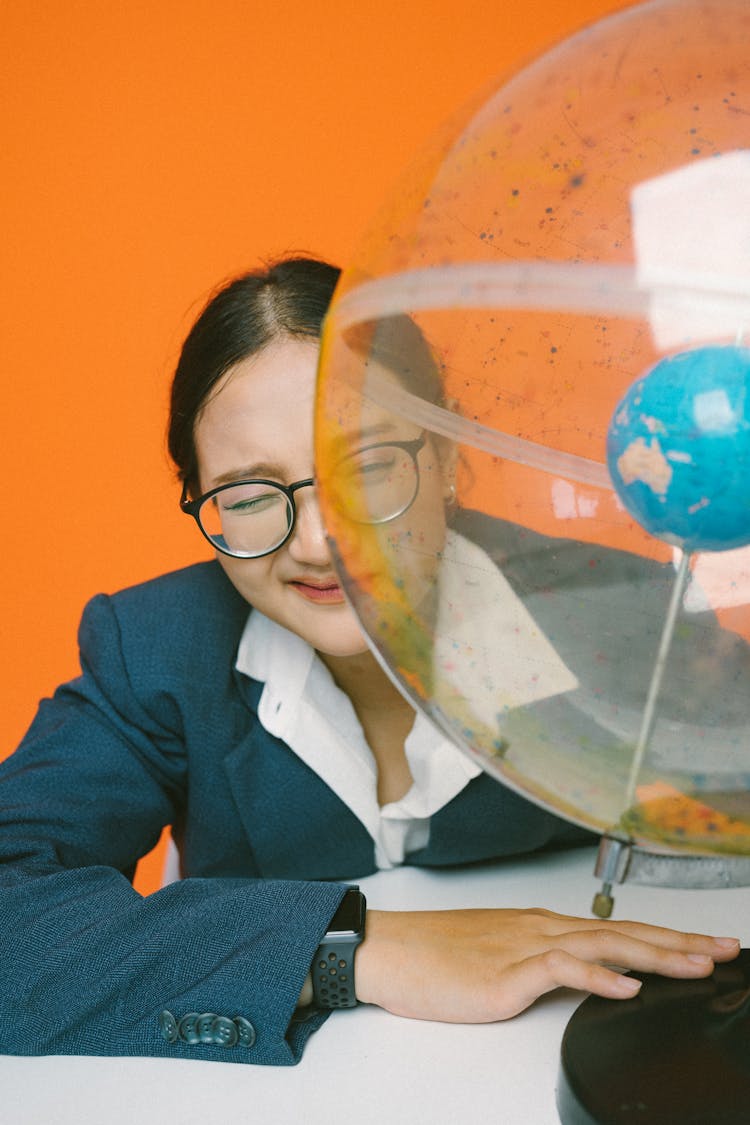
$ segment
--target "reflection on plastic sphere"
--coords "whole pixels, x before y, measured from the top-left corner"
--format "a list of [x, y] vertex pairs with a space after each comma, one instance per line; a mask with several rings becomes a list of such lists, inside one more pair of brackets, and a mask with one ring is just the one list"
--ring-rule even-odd
[[[415, 163], [376, 220], [338, 289], [324, 332], [316, 411], [316, 453], [321, 503], [337, 568], [373, 647], [404, 692], [461, 748], [500, 782], [576, 823], [668, 847], [750, 854], [750, 549], [748, 544], [747, 340], [750, 334], [750, 52], [750, 9], [745, 0], [656, 0], [606, 19], [567, 41], [512, 77], [435, 139]], [[643, 721], [671, 596], [681, 594], [652, 721]], [[645, 470], [633, 455], [640, 441], [651, 459]], [[691, 551], [689, 572], [679, 565], [680, 545]], [[680, 429], [691, 412], [700, 434]]]
[[634, 383], [616, 409], [607, 437], [607, 458], [614, 485], [625, 506], [648, 532], [689, 551], [702, 550], [714, 551], [740, 547], [750, 544], [750, 349], [726, 346], [697, 348], [660, 361], [648, 375]]

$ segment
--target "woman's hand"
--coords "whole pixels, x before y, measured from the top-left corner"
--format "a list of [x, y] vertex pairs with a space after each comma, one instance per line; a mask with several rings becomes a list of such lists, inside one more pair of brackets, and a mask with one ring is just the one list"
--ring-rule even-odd
[[546, 910], [474, 909], [445, 911], [391, 912], [368, 910], [366, 936], [356, 955], [356, 988], [359, 1001], [373, 1003], [401, 1016], [439, 1021], [475, 1023], [501, 1020], [517, 1015], [541, 995], [561, 986], [591, 992], [604, 997], [625, 999], [637, 994], [641, 983], [606, 965], [611, 965], [678, 978], [706, 977], [713, 971], [714, 962], [731, 960], [741, 948], [737, 939], [707, 937], [634, 922], [606, 922], [559, 915]]

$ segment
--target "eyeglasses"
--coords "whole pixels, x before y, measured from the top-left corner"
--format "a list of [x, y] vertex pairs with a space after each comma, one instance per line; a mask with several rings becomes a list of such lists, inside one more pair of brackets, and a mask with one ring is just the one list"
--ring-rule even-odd
[[[220, 552], [235, 558], [260, 558], [272, 553], [284, 545], [293, 533], [297, 517], [295, 493], [303, 488], [316, 486], [312, 477], [287, 485], [263, 479], [243, 480], [220, 486], [191, 501], [185, 483], [180, 502], [181, 510], [194, 518], [206, 539]], [[362, 448], [342, 459], [332, 476], [331, 499], [339, 513], [352, 522], [362, 524], [383, 524], [405, 513], [414, 501], [419, 489], [418, 455], [426, 440], [424, 431], [419, 438], [409, 441], [380, 443]]]

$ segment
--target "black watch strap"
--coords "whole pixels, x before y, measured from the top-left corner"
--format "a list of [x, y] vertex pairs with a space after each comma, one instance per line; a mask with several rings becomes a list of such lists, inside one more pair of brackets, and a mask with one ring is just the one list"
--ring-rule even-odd
[[363, 893], [356, 887], [349, 887], [344, 896], [316, 953], [311, 971], [314, 999], [318, 1007], [329, 1009], [354, 1007], [357, 1003], [354, 966], [356, 949], [364, 938], [365, 930], [366, 901]]

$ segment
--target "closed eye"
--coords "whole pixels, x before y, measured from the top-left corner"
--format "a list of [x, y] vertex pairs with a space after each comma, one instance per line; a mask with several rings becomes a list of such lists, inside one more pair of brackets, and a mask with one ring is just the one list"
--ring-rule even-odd
[[286, 503], [283, 495], [277, 492], [269, 492], [257, 496], [238, 499], [230, 503], [222, 503], [222, 510], [229, 514], [259, 514], [281, 503]]

